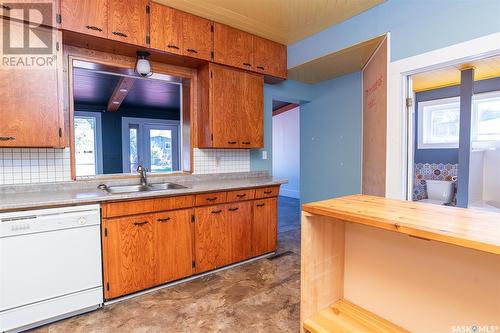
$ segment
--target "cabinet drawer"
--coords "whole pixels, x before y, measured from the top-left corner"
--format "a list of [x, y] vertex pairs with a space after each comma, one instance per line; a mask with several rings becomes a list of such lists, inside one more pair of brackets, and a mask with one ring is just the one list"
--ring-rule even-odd
[[247, 190], [243, 190], [233, 191], [227, 192], [227, 202], [233, 202], [253, 199], [255, 195], [255, 191], [254, 189], [251, 189]]
[[186, 208], [192, 208], [194, 201], [194, 196], [188, 195], [190, 196], [183, 196], [163, 198], [142, 199], [129, 201], [106, 203], [102, 204], [102, 217], [107, 218], [155, 212]]
[[201, 206], [217, 204], [224, 203], [226, 202], [226, 192], [216, 192], [212, 193], [208, 193], [196, 195], [195, 204], [197, 206]]
[[255, 191], [255, 197], [256, 199], [270, 197], [275, 197], [279, 195], [279, 186], [271, 186], [269, 187], [257, 188]]

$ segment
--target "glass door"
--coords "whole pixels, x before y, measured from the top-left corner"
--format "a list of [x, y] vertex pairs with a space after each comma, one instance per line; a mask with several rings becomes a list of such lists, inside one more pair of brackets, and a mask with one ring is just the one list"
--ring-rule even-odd
[[163, 172], [167, 172], [179, 170], [178, 145], [178, 133], [177, 126], [172, 125], [152, 124], [144, 124], [144, 161], [145, 165], [152, 173]]

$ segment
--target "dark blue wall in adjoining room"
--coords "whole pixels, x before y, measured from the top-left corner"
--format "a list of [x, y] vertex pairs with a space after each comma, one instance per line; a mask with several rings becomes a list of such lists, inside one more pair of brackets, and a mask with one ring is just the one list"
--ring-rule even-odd
[[[431, 163], [458, 164], [458, 148], [452, 149], [418, 149], [418, 131], [415, 130], [414, 140], [415, 146], [414, 163]], [[415, 124], [418, 124], [418, 117], [420, 116], [418, 112], [418, 103], [420, 102], [448, 98], [460, 96], [460, 85], [456, 85], [416, 93], [415, 100]], [[500, 90], [500, 77], [484, 80], [474, 82], [474, 93], [477, 94]]]
[[180, 120], [180, 109], [163, 109], [159, 110], [149, 109], [135, 109], [121, 108], [116, 112], [102, 112], [107, 107], [103, 106], [87, 105], [77, 104], [74, 111], [101, 112], [101, 117], [102, 139], [103, 173], [108, 174], [123, 173], [122, 156], [122, 133], [121, 121], [122, 117], [130, 117], [154, 119]]

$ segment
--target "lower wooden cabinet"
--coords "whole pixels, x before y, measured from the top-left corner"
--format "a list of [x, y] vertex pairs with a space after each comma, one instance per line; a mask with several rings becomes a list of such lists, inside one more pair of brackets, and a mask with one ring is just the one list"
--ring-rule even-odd
[[193, 254], [193, 236], [192, 209], [185, 209], [176, 211], [164, 212], [155, 214], [154, 218], [156, 227], [156, 237], [155, 241], [156, 245], [156, 283], [160, 284], [179, 279], [193, 274], [194, 271], [193, 264], [194, 259]]
[[227, 217], [226, 205], [216, 205], [214, 206], [201, 207], [195, 209], [195, 244], [196, 272], [199, 273], [203, 272], [227, 265], [231, 262], [230, 235], [230, 230]]
[[156, 274], [155, 270], [156, 258], [154, 215], [139, 215], [136, 216], [105, 220], [103, 222], [103, 245], [105, 289], [105, 298], [109, 299], [151, 287], [156, 283]]
[[268, 198], [270, 199], [256, 200], [253, 201], [253, 210], [252, 233], [252, 252], [253, 256], [256, 256], [270, 252], [275, 251], [277, 240], [277, 198]]
[[229, 226], [230, 234], [231, 261], [236, 262], [244, 260], [252, 257], [251, 240], [251, 236], [250, 238], [252, 227], [251, 225], [252, 221], [252, 204], [249, 200], [244, 202], [226, 204], [227, 210], [227, 218]]
[[[185, 196], [107, 203], [102, 205], [102, 234], [105, 293], [105, 299], [111, 299], [196, 274], [211, 270], [267, 253], [275, 251], [277, 236], [277, 186], [264, 188], [226, 192], [221, 192], [197, 195], [199, 200]], [[222, 203], [205, 206], [205, 197], [210, 199], [216, 196], [223, 198]], [[130, 216], [116, 216], [120, 211]], [[264, 198], [253, 199], [257, 193]], [[188, 202], [198, 207], [187, 207]]]

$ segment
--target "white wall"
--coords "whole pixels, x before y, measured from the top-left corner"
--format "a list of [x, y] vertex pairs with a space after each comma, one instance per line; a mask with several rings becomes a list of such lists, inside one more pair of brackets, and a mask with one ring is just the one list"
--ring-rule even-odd
[[470, 165], [469, 170], [469, 204], [483, 200], [483, 184], [484, 156], [485, 150], [473, 150], [471, 153]]
[[483, 196], [483, 200], [487, 201], [491, 201], [500, 202], [500, 176], [499, 172], [500, 164], [500, 148], [496, 148], [496, 150], [486, 150], [484, 153], [484, 173]]
[[273, 176], [288, 179], [288, 183], [281, 186], [280, 195], [296, 198], [300, 198], [299, 178], [300, 172], [300, 136], [299, 113], [299, 107], [273, 117], [272, 127], [273, 157], [272, 161], [273, 165]]

